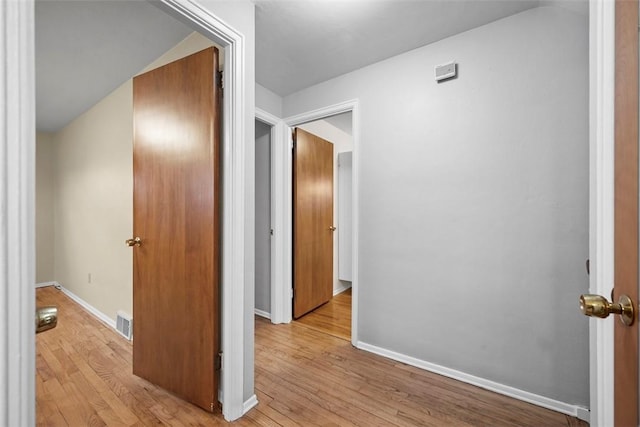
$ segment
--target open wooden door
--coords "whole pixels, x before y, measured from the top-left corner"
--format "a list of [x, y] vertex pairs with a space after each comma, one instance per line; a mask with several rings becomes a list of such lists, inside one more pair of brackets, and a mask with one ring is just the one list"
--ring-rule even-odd
[[614, 334], [615, 345], [614, 368], [614, 417], [616, 427], [638, 425], [638, 332], [638, 192], [638, 121], [639, 117], [638, 104], [638, 0], [616, 0], [615, 61], [615, 197], [614, 253], [615, 259], [614, 302], [624, 295], [628, 295], [633, 303], [636, 312], [634, 324], [628, 327], [616, 319]]
[[294, 133], [293, 178], [294, 269], [293, 274], [294, 290], [293, 315], [296, 319], [330, 300], [333, 293], [333, 236], [335, 229], [333, 225], [333, 144], [301, 129], [296, 128]]
[[210, 48], [136, 77], [133, 81], [134, 135], [134, 239], [127, 241], [134, 249], [133, 305], [134, 315], [133, 373], [209, 411], [217, 407], [218, 373], [214, 364], [219, 351], [220, 201], [220, 91], [217, 86], [218, 52], [216, 48]]

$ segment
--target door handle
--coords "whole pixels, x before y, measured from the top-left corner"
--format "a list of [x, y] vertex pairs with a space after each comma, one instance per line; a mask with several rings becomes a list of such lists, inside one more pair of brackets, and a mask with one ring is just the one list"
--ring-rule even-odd
[[336, 227], [334, 226], [330, 226], [329, 229], [331, 231], [335, 231], [336, 229]]
[[127, 239], [125, 242], [126, 246], [132, 247], [135, 246], [141, 246], [141, 239], [140, 237], [136, 237], [133, 239]]
[[618, 300], [618, 303], [609, 302], [606, 298], [600, 295], [588, 294], [584, 294], [580, 296], [580, 309], [584, 315], [592, 317], [605, 318], [612, 314], [619, 314], [621, 320], [625, 325], [630, 326], [634, 323], [635, 317], [635, 309], [632, 299], [626, 295], [621, 295]]

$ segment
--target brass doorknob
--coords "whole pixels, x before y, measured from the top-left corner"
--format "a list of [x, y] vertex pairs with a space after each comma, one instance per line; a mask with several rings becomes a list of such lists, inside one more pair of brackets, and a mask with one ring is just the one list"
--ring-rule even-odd
[[621, 295], [617, 303], [610, 302], [603, 296], [591, 294], [584, 294], [580, 296], [580, 308], [583, 314], [587, 316], [602, 318], [606, 318], [611, 314], [619, 314], [621, 320], [625, 325], [630, 326], [632, 325], [635, 319], [635, 308], [631, 298], [626, 295]]
[[331, 231], [335, 231], [336, 229], [336, 227], [334, 226], [330, 226], [329, 229]]
[[126, 245], [130, 247], [135, 246], [141, 246], [141, 239], [140, 237], [136, 237], [133, 239], [127, 239], [125, 242]]

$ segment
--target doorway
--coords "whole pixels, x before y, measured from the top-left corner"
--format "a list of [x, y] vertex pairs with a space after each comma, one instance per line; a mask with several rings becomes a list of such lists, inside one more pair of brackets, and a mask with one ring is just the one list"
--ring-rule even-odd
[[[193, 25], [204, 37], [217, 43], [226, 54], [225, 68], [225, 96], [223, 120], [226, 128], [223, 138], [226, 153], [233, 153], [234, 164], [226, 157], [223, 170], [225, 189], [221, 212], [227, 224], [231, 223], [230, 218], [242, 218], [244, 210], [244, 188], [236, 177], [244, 175], [244, 152], [236, 142], [245, 132], [242, 110], [230, 109], [228, 105], [236, 105], [241, 93], [242, 74], [234, 70], [242, 69], [243, 53], [233, 49], [241, 36], [226, 28], [219, 29], [215, 16], [210, 13]], [[241, 227], [225, 227], [222, 248], [222, 261], [226, 266], [222, 273], [227, 277], [222, 286], [227, 289], [223, 294], [224, 306], [228, 308], [223, 314], [223, 328], [227, 330], [223, 337], [223, 346], [226, 356], [222, 362], [226, 372], [234, 373], [223, 378], [225, 416], [230, 420], [242, 415], [244, 402], [243, 387], [237, 387], [236, 382], [242, 383], [242, 379], [246, 376], [243, 357], [233, 357], [244, 352], [245, 343], [233, 341], [228, 337], [237, 336], [236, 330], [246, 327], [242, 320], [246, 293], [235, 290], [243, 288], [237, 283], [244, 283], [243, 257], [242, 248], [237, 249], [239, 240], [244, 239]], [[84, 263], [95, 247], [108, 248], [109, 257], [98, 257], [100, 267], [111, 261], [115, 255], [124, 254], [130, 264], [131, 253], [124, 245], [124, 239], [131, 237], [131, 230], [122, 216], [123, 212], [132, 215], [126, 204], [108, 203], [105, 197], [107, 190], [100, 186], [101, 203], [98, 207], [107, 207], [114, 210], [102, 209], [102, 217], [109, 216], [110, 223], [93, 229], [99, 229], [102, 236], [110, 239], [110, 243], [97, 245], [91, 237], [92, 251], [84, 250], [73, 262]], [[115, 293], [113, 287], [99, 286], [101, 278], [93, 270], [92, 274], [75, 275], [93, 287], [94, 292], [109, 289], [106, 293], [110, 299], [116, 295], [130, 295], [131, 288], [126, 288], [127, 280], [101, 280], [124, 287], [124, 293], [120, 288]], [[117, 187], [115, 178], [126, 177], [126, 170], [131, 167], [131, 161], [117, 162], [124, 172], [117, 168], [108, 169], [110, 178], [100, 182], [109, 189]], [[109, 301], [105, 298], [91, 298], [78, 291], [88, 302], [97, 307], [111, 319], [116, 316], [112, 307], [99, 305]], [[117, 151], [111, 145], [102, 155], [87, 156], [91, 161], [113, 159]], [[121, 272], [127, 264], [123, 262], [114, 266], [111, 271]], [[116, 189], [119, 194], [125, 194], [127, 186], [123, 185]], [[164, 9], [176, 17], [179, 12], [172, 12], [165, 1]], [[128, 126], [112, 126], [113, 131], [126, 130]], [[123, 226], [115, 230], [109, 228], [114, 221]], [[95, 206], [95, 203], [79, 203], [78, 207]], [[91, 164], [83, 158], [81, 164], [90, 169]], [[96, 167], [92, 170], [105, 172], [104, 168]], [[197, 11], [190, 15], [194, 18], [199, 16]], [[76, 227], [73, 232], [81, 232], [82, 228]], [[70, 280], [65, 279], [62, 284], [70, 284]], [[126, 109], [117, 109], [120, 114]], [[155, 12], [159, 9], [152, 7]], [[122, 305], [119, 301], [114, 304]]]
[[[352, 112], [347, 112], [298, 125], [294, 131], [297, 138], [294, 154], [294, 174], [293, 178], [294, 202], [293, 221], [294, 225], [293, 246], [294, 252], [293, 302], [296, 321], [308, 327], [348, 340], [351, 336], [351, 307], [352, 303], [351, 282], [351, 194], [351, 158], [353, 151], [352, 124]], [[313, 286], [330, 287], [320, 294], [327, 294], [309, 306], [310, 310], [299, 310], [296, 306], [300, 294], [309, 288], [306, 276], [298, 271], [304, 264], [298, 264], [298, 258], [304, 253], [307, 239], [305, 235], [307, 231], [301, 224], [304, 214], [296, 198], [307, 197], [303, 193], [314, 188], [315, 176], [311, 178], [310, 186], [296, 188], [297, 184], [309, 179], [302, 176], [306, 169], [317, 169], [320, 161], [318, 156], [307, 159], [305, 164], [297, 164], [302, 161], [301, 148], [303, 143], [308, 144], [314, 143], [324, 145], [330, 164], [326, 170], [332, 189], [326, 206], [330, 211], [326, 220], [332, 224], [318, 224], [320, 237], [329, 237], [331, 246], [329, 259], [316, 266], [328, 274], [328, 284], [313, 283]], [[321, 259], [316, 255], [311, 264], [321, 263]], [[317, 212], [311, 212], [311, 216], [317, 217]]]
[[272, 254], [271, 245], [273, 230], [271, 223], [272, 217], [272, 192], [271, 188], [272, 182], [271, 176], [272, 164], [271, 158], [272, 144], [271, 137], [272, 125], [256, 119], [255, 124], [255, 292], [255, 314], [271, 320], [271, 297], [272, 287], [271, 272]]

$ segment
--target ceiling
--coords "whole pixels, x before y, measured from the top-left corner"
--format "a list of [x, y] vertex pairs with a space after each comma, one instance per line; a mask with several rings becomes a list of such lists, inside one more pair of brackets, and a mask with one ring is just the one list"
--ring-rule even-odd
[[36, 126], [39, 131], [53, 132], [58, 130], [103, 98], [190, 34], [192, 30], [145, 1], [66, 1], [38, 0], [35, 5], [36, 85]]
[[526, 0], [440, 1], [380, 0], [324, 1], [256, 0], [256, 81], [282, 97], [307, 87], [359, 68], [539, 5], [539, 1]]
[[352, 111], [347, 112], [325, 118], [326, 119], [322, 119], [340, 130], [348, 135], [352, 136]]
[[[256, 81], [282, 97], [298, 90], [421, 46], [545, 3], [537, 0], [254, 0], [256, 7]], [[57, 131], [186, 37], [192, 30], [145, 1], [101, 0], [69, 1], [37, 0], [35, 9], [36, 33], [36, 118], [38, 131]], [[572, 4], [587, 5], [586, 0], [565, 0]]]

